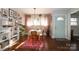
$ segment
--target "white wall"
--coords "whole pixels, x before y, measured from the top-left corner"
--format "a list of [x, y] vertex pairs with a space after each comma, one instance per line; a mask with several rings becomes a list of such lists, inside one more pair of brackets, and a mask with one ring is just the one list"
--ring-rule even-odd
[[70, 11], [71, 14], [76, 12], [79, 11], [79, 8], [71, 8]]
[[22, 13], [20, 13], [20, 15], [22, 18], [22, 24], [25, 25], [25, 15]]
[[22, 18], [21, 22], [23, 22], [21, 24], [25, 25], [25, 14], [19, 11], [18, 12]]

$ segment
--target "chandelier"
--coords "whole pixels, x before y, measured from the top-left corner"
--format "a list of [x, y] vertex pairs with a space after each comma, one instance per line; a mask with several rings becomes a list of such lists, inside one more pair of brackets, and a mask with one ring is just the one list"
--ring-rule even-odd
[[41, 25], [41, 20], [40, 20], [42, 15], [41, 14], [37, 14], [36, 12], [36, 8], [32, 8], [34, 9], [33, 19], [32, 17], [33, 21], [32, 19], [34, 27], [36, 25]]

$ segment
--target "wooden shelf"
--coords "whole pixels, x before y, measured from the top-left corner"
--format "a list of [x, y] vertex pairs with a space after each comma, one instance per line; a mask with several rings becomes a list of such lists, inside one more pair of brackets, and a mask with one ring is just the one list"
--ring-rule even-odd
[[12, 35], [11, 39], [18, 36], [18, 34], [13, 36]]
[[10, 39], [8, 39], [8, 38], [4, 40], [1, 40], [0, 43], [5, 41]]
[[17, 40], [11, 44], [10, 43], [10, 47], [14, 45], [15, 45], [18, 40]]
[[3, 25], [3, 27], [14, 27], [11, 25]]
[[9, 45], [5, 47], [1, 49], [0, 50], [1, 51], [7, 49], [9, 46]]

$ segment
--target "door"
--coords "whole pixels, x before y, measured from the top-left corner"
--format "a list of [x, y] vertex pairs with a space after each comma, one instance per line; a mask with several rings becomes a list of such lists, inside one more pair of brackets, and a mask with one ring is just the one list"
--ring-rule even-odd
[[65, 15], [56, 15], [55, 18], [55, 37], [58, 38], [65, 38], [65, 18], [66, 20]]

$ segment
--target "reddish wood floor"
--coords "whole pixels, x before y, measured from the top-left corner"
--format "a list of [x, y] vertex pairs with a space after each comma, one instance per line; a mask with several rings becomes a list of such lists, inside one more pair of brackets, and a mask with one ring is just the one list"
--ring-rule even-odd
[[20, 38], [20, 39], [17, 43], [17, 44], [12, 47], [5, 50], [6, 51], [69, 51], [69, 43], [70, 45], [69, 41], [66, 40], [62, 41], [58, 41], [54, 39], [52, 39], [49, 37], [44, 37], [44, 40], [43, 40], [45, 43], [44, 47], [41, 49], [40, 50], [38, 49], [26, 48], [22, 47], [24, 41], [25, 42], [27, 39], [27, 37], [22, 37], [24, 38]]

